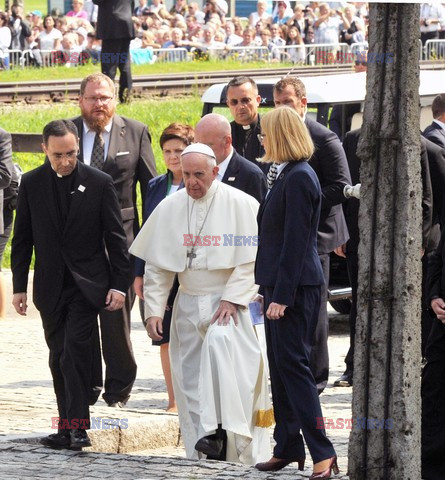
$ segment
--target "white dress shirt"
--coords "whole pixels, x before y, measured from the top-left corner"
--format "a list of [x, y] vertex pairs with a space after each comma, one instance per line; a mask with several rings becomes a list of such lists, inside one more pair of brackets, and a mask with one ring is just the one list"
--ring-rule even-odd
[[223, 178], [230, 162], [230, 160], [233, 154], [233, 147], [231, 147], [231, 150], [229, 155], [218, 165], [219, 169], [217, 176], [217, 180], [222, 181]]
[[[83, 120], [83, 137], [82, 141], [83, 155], [83, 160], [86, 165], [91, 165], [91, 158], [96, 132], [90, 129], [87, 124]], [[104, 140], [104, 162], [107, 157], [110, 141], [110, 134], [112, 126], [112, 119], [109, 124], [105, 127], [103, 133], [102, 131], [102, 136]]]

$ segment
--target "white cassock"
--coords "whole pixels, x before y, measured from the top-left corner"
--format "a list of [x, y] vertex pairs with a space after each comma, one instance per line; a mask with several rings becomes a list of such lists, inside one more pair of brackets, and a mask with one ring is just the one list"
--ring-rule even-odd
[[[269, 427], [274, 420], [268, 393], [267, 374], [260, 347], [246, 308], [256, 293], [254, 281], [254, 264], [257, 246], [257, 216], [258, 203], [254, 198], [230, 186], [214, 181], [204, 197], [195, 201], [183, 189], [164, 199], [149, 217], [131, 247], [130, 252], [146, 261], [144, 281], [145, 317], [157, 316], [162, 318], [174, 275], [178, 273], [180, 288], [174, 304], [170, 334], [170, 355], [174, 388], [181, 430], [188, 458], [197, 458], [200, 454], [193, 448], [199, 438], [215, 433], [219, 423], [227, 433], [227, 460], [249, 464], [265, 461], [271, 457]], [[210, 323], [222, 299], [238, 305], [238, 327], [232, 321], [226, 327]], [[190, 237], [199, 235], [201, 241], [192, 249]]]

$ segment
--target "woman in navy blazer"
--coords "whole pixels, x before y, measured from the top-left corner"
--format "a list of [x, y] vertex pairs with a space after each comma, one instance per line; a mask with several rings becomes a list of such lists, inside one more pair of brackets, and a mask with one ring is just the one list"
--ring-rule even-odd
[[275, 445], [273, 457], [267, 462], [255, 465], [260, 471], [272, 471], [279, 470], [294, 461], [298, 461], [300, 470], [304, 468], [305, 452], [302, 435], [305, 439], [314, 464], [312, 478], [330, 478], [331, 471], [338, 472], [334, 448], [326, 436], [316, 383], [309, 367], [310, 350], [319, 312], [321, 286], [324, 278], [317, 250], [317, 234], [321, 203], [321, 190], [317, 176], [307, 162], [314, 150], [311, 138], [303, 121], [295, 111], [284, 106], [266, 114], [262, 119], [262, 132], [260, 136], [266, 153], [262, 161], [275, 164], [277, 175], [260, 207], [258, 215], [259, 233], [259, 243], [255, 271], [255, 279], [264, 297], [265, 327], [276, 426], [274, 432]]
[[[182, 171], [180, 157], [183, 150], [194, 141], [194, 131], [191, 126], [172, 122], [162, 133], [160, 137], [160, 144], [167, 169], [167, 173], [159, 176], [149, 181], [144, 204], [143, 221], [144, 223], [160, 202], [166, 197], [184, 186], [182, 179]], [[152, 340], [152, 344], [160, 346], [161, 362], [168, 393], [168, 404], [167, 411], [176, 411], [176, 406], [172, 383], [168, 348], [172, 308], [179, 284], [176, 279], [168, 299], [163, 321], [163, 338], [159, 341]], [[143, 279], [145, 264], [142, 260], [135, 258], [135, 273], [134, 288], [136, 293], [141, 300], [141, 314], [145, 325], [143, 297]]]

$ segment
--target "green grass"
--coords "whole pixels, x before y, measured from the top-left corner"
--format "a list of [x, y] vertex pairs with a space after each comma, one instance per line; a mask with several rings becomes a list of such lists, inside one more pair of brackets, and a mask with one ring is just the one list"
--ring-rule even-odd
[[[157, 165], [158, 173], [166, 172], [159, 143], [159, 138], [164, 128], [173, 122], [179, 122], [194, 125], [200, 120], [202, 106], [198, 96], [191, 97], [156, 100], [137, 100], [128, 105], [119, 105], [117, 110], [119, 114], [138, 120], [148, 125], [152, 138], [152, 144]], [[70, 118], [79, 115], [79, 107], [75, 104], [44, 104], [28, 106], [0, 107], [0, 126], [10, 132], [17, 132], [40, 133], [49, 121], [60, 118]], [[43, 154], [13, 154], [13, 160], [19, 164], [25, 172], [37, 167], [43, 163], [44, 159]], [[10, 242], [8, 242], [3, 259], [3, 268], [10, 268]]]
[[[244, 63], [234, 60], [218, 61], [215, 60], [211, 61], [196, 61], [164, 63], [157, 63], [150, 65], [132, 65], [132, 75], [156, 75], [178, 73], [210, 72], [215, 71], [257, 69], [271, 68], [269, 66], [259, 62]], [[1, 72], [1, 82], [21, 82], [45, 80], [83, 78], [89, 74], [100, 71], [100, 65], [87, 64], [87, 65], [72, 68], [68, 68], [64, 66], [57, 66], [38, 69], [36, 68], [13, 69]], [[287, 64], [275, 64], [274, 67], [285, 67]]]
[[47, 8], [48, 4], [46, 0], [24, 0], [24, 4], [25, 8], [24, 7], [25, 14], [35, 10], [39, 10], [45, 15], [47, 11]]

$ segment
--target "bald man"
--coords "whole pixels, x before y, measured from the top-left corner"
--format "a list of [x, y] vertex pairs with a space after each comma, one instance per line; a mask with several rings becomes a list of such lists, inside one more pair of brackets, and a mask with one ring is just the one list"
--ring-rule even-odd
[[231, 127], [229, 122], [224, 116], [212, 113], [204, 116], [198, 123], [195, 128], [195, 140], [196, 142], [205, 144], [211, 148], [215, 155], [218, 168], [217, 180], [236, 188], [252, 196], [260, 202], [264, 197], [267, 190], [266, 177], [259, 167], [245, 158], [238, 154], [232, 145], [232, 140]]

